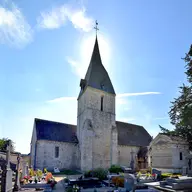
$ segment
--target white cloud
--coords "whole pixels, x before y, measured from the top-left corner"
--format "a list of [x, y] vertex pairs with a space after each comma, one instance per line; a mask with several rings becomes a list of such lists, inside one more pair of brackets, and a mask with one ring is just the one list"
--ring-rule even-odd
[[85, 67], [86, 69], [87, 65], [86, 66], [82, 66], [81, 63], [78, 62], [68, 57], [66, 59], [67, 61], [70, 65], [73, 71], [78, 77], [83, 78], [83, 76], [85, 73]]
[[[121, 105], [126, 104], [127, 104], [127, 100], [126, 99], [122, 99], [122, 97], [136, 96], [141, 95], [142, 97], [142, 95], [161, 94], [158, 92], [140, 92], [138, 93], [131, 93], [117, 94], [117, 104]], [[78, 98], [76, 97], [59, 97], [61, 98], [57, 98], [50, 100], [46, 101], [49, 103], [55, 103], [62, 102], [68, 100], [75, 100]]]
[[157, 118], [153, 118], [153, 120], [166, 120], [170, 118], [168, 117], [155, 117]]
[[77, 97], [59, 97], [61, 98], [56, 98], [52, 100], [46, 101], [49, 103], [59, 103], [65, 101], [69, 101], [73, 100], [71, 101], [77, 100]]
[[148, 95], [152, 95], [156, 94], [154, 95], [158, 94], [162, 94], [159, 92], [139, 92], [137, 93], [129, 93], [117, 94], [117, 97], [124, 97], [137, 96]]
[[75, 28], [80, 29], [86, 32], [90, 31], [93, 27], [94, 22], [92, 18], [87, 16], [86, 14], [86, 10], [83, 6], [83, 8], [74, 8], [73, 6], [67, 5], [66, 4], [61, 6], [54, 8], [51, 9], [53, 10], [41, 12], [41, 14], [37, 19], [37, 23], [38, 27], [48, 29], [54, 29], [59, 28], [65, 24], [67, 22], [65, 21], [70, 21], [74, 27]]
[[32, 30], [21, 11], [16, 7], [13, 3], [9, 9], [0, 6], [0, 43], [4, 44], [8, 44], [12, 46], [22, 47], [23, 46], [30, 42], [32, 39]]

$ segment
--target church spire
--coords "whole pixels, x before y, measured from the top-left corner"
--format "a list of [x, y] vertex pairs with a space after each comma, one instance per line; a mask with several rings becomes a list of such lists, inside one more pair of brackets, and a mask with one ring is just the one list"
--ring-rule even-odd
[[90, 62], [85, 78], [86, 79], [82, 79], [80, 84], [81, 88], [81, 90], [80, 95], [87, 86], [101, 90], [112, 94], [115, 94], [115, 92], [112, 84], [108, 74], [102, 63], [101, 57], [100, 54], [98, 41], [97, 34], [98, 28], [97, 26], [98, 24], [96, 20], [96, 28], [95, 26], [96, 32], [96, 37], [94, 46]]

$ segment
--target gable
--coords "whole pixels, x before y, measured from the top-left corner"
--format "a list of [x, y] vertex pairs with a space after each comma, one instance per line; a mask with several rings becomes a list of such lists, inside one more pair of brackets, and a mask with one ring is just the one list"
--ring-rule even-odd
[[189, 144], [184, 140], [182, 139], [184, 138], [174, 136], [170, 136], [166, 134], [160, 133], [153, 139], [153, 140], [150, 145], [152, 146], [153, 144], [153, 146], [169, 144], [187, 144], [185, 145]]

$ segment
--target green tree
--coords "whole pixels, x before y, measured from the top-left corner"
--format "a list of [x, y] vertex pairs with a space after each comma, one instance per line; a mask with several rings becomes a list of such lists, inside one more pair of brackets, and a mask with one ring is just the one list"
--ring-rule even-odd
[[0, 151], [6, 151], [6, 148], [10, 140], [11, 144], [11, 151], [13, 152], [15, 147], [14, 146], [14, 142], [11, 140], [7, 138], [4, 138], [0, 139]]
[[180, 136], [182, 137], [189, 142], [190, 146], [189, 146], [191, 150], [192, 148], [192, 46], [191, 44], [188, 54], [187, 52], [184, 58], [181, 58], [185, 61], [186, 65], [185, 64], [186, 71], [185, 73], [187, 77], [187, 85], [183, 84], [179, 89], [179, 97], [175, 98], [173, 102], [171, 102], [171, 105], [169, 113], [171, 124], [175, 126], [175, 130], [171, 131], [160, 126], [162, 132], [168, 134]]

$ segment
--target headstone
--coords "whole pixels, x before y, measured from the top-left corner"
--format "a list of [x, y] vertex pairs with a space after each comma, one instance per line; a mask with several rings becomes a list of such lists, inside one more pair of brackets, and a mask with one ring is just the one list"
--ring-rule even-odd
[[124, 176], [124, 180], [125, 178], [124, 183], [124, 187], [126, 190], [127, 191], [134, 191], [135, 190], [137, 181], [134, 175], [132, 174], [125, 173]]
[[4, 164], [2, 168], [3, 172], [2, 170], [1, 186], [1, 191], [10, 192], [12, 191], [12, 170], [10, 168], [10, 156], [11, 146], [11, 142], [9, 141], [7, 145], [6, 159], [6, 163], [5, 166]]
[[60, 172], [59, 168], [55, 167], [54, 168], [54, 173], [60, 173]]
[[187, 174], [187, 166], [184, 166], [182, 169], [182, 176], [186, 176]]
[[192, 154], [191, 154], [187, 156], [187, 172], [189, 173], [187, 173], [189, 177], [192, 177]]
[[131, 153], [131, 158], [130, 167], [133, 171], [134, 169], [134, 160], [133, 156], [134, 152], [132, 150]]
[[26, 176], [28, 176], [28, 163], [24, 161], [23, 161], [21, 165], [22, 165], [22, 178]]

